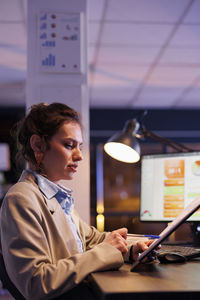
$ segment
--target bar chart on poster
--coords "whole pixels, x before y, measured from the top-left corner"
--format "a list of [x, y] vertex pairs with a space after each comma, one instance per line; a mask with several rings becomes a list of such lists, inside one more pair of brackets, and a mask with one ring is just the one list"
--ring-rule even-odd
[[82, 69], [81, 50], [81, 13], [75, 13], [41, 12], [39, 16], [38, 25], [39, 42], [40, 56], [40, 72], [57, 73], [81, 73]]

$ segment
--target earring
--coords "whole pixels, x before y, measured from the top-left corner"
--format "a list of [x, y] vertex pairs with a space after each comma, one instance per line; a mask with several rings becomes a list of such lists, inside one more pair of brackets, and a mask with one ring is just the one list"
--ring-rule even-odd
[[44, 156], [42, 152], [38, 151], [35, 151], [34, 153], [35, 159], [37, 163], [38, 168], [39, 167], [43, 159], [43, 155]]

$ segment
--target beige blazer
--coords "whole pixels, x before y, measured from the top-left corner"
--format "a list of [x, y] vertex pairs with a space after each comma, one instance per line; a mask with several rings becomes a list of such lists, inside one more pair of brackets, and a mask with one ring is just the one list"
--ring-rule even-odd
[[85, 253], [78, 253], [77, 244], [65, 215], [61, 207], [55, 198], [49, 200], [42, 194], [37, 185], [33, 175], [24, 171], [19, 181], [8, 192], [3, 201], [0, 216], [0, 252], [2, 252], [9, 277], [26, 299], [50, 299], [61, 295], [81, 282], [89, 273], [102, 270], [106, 270], [120, 267], [124, 261], [121, 252], [112, 246], [106, 243], [101, 243], [105, 237], [105, 233], [98, 232], [94, 227], [90, 226], [83, 222], [75, 211], [72, 212], [72, 217], [79, 231], [84, 247]]

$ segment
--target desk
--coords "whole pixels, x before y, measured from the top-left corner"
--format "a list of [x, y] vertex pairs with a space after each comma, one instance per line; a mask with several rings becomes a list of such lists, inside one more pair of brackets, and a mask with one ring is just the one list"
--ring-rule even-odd
[[121, 299], [119, 300], [128, 299], [141, 300], [145, 299], [152, 300], [156, 299], [163, 300], [167, 299], [170, 300], [174, 299], [179, 300], [179, 299], [183, 300], [187, 299], [198, 300], [200, 299], [200, 259], [184, 263], [170, 264], [162, 264], [155, 262], [147, 265], [147, 264], [140, 265], [138, 270], [134, 272], [130, 272], [131, 264], [124, 264], [119, 270], [94, 273], [90, 275], [90, 280], [96, 294], [97, 299], [108, 300], [115, 299]]

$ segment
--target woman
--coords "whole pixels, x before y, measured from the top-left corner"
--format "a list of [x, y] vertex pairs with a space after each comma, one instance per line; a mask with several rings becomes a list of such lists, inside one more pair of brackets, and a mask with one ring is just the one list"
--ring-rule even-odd
[[131, 259], [136, 259], [139, 253], [148, 248], [149, 243], [137, 243], [130, 252], [126, 242], [127, 228], [122, 228], [110, 233], [101, 233], [81, 220], [73, 207], [74, 205], [71, 190], [59, 184], [59, 180], [71, 180], [77, 171], [78, 165], [82, 158], [81, 148], [83, 143], [82, 138], [81, 122], [78, 113], [66, 105], [58, 103], [48, 105], [41, 103], [32, 107], [29, 113], [21, 123], [18, 130], [18, 142], [22, 155], [28, 163], [28, 169], [23, 172], [19, 180], [8, 192], [3, 201], [0, 218], [1, 239], [0, 250], [3, 256], [8, 275], [13, 283], [26, 299], [50, 299], [55, 298], [71, 290], [75, 290], [89, 273], [102, 270], [106, 270], [120, 267], [123, 263], [125, 258], [130, 255]]

